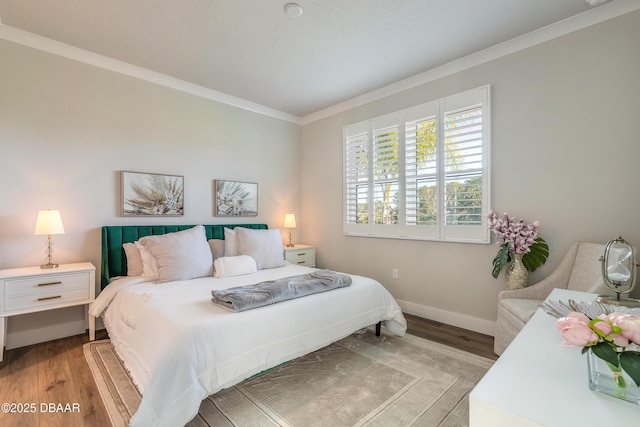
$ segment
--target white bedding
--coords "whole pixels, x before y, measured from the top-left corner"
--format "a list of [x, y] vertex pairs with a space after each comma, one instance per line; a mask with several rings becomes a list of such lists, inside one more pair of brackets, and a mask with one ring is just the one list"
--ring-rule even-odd
[[145, 282], [144, 278], [125, 278], [114, 281], [103, 290], [91, 307], [90, 315], [102, 315], [114, 347], [143, 396], [139, 409], [131, 420], [131, 426], [182, 426], [196, 415], [202, 399], [264, 370], [316, 350], [382, 320], [389, 331], [402, 337], [406, 329], [406, 322], [397, 303], [385, 288], [375, 280], [352, 275], [352, 286], [237, 313], [221, 308], [211, 302], [211, 290], [245, 285], [310, 272], [310, 268], [288, 264], [283, 267], [258, 271], [253, 274], [219, 279], [210, 277], [159, 284]]

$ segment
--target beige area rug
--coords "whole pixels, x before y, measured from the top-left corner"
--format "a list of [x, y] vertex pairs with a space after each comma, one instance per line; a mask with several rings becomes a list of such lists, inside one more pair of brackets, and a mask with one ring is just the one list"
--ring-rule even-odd
[[[198, 415], [189, 423], [188, 427], [205, 426], [291, 426], [295, 427], [380, 426], [468, 426], [468, 394], [494, 361], [410, 335], [401, 338], [387, 335], [377, 338], [371, 330], [350, 336], [329, 346], [246, 380], [238, 385], [210, 396], [202, 402]], [[138, 407], [141, 398], [108, 340], [85, 343], [85, 354], [114, 426], [125, 426]]]

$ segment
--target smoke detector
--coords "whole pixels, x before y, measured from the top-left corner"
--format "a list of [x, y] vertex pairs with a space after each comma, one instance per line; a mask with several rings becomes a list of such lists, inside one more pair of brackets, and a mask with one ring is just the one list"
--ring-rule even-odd
[[303, 11], [303, 10], [302, 6], [296, 3], [287, 3], [284, 7], [284, 9], [287, 15], [292, 18], [296, 18], [302, 15]]

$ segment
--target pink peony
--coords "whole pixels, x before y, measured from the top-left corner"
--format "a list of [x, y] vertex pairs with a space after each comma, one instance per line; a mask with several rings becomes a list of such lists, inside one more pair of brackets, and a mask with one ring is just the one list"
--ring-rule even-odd
[[603, 336], [611, 334], [613, 328], [611, 324], [604, 320], [600, 320], [593, 323], [593, 329], [602, 332], [599, 335]]
[[622, 317], [618, 321], [618, 325], [622, 330], [621, 335], [633, 342], [640, 345], [640, 316], [634, 315], [627, 315]]
[[[614, 312], [607, 315], [602, 315], [598, 317], [611, 325], [611, 332], [606, 334], [611, 341], [618, 347], [627, 347], [629, 344], [629, 338], [624, 335], [623, 331], [622, 324], [625, 318], [630, 315], [620, 312]], [[597, 323], [603, 323], [602, 321]]]
[[557, 322], [557, 327], [561, 332], [566, 329], [577, 323], [581, 323], [588, 327], [590, 320], [586, 315], [576, 312], [571, 312], [565, 317], [559, 318]]
[[564, 341], [563, 341], [562, 345], [567, 347], [592, 345], [599, 341], [599, 337], [589, 326], [590, 319], [584, 314], [575, 312], [571, 312], [568, 316], [558, 319], [557, 326], [561, 333]]

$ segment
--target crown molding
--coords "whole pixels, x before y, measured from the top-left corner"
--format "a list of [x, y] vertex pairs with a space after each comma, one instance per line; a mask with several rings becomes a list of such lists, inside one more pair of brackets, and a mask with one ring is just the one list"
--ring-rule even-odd
[[608, 3], [585, 12], [486, 49], [375, 90], [302, 117], [297, 116], [246, 100], [127, 63], [5, 25], [0, 18], [0, 38], [12, 42], [91, 65], [225, 104], [256, 113], [300, 125], [304, 125], [413, 88], [553, 39], [640, 9], [640, 2], [636, 0], [613, 0]]
[[609, 3], [507, 41], [442, 65], [391, 84], [316, 112], [312, 113], [301, 118], [302, 126], [322, 119], [413, 88], [456, 73], [508, 55], [594, 25], [640, 9], [640, 0], [614, 0]]
[[0, 38], [12, 42], [104, 69], [153, 83], [187, 93], [260, 114], [300, 125], [300, 117], [274, 109], [217, 91], [210, 89], [134, 65], [85, 50], [41, 36], [5, 25], [0, 22]]

